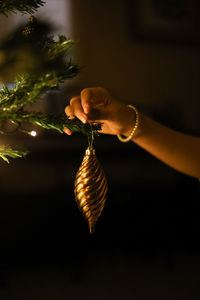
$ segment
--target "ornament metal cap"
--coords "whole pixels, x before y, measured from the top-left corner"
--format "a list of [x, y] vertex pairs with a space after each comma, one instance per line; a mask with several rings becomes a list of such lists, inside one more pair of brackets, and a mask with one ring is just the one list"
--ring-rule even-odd
[[92, 147], [88, 147], [85, 152], [85, 155], [95, 155], [95, 149]]

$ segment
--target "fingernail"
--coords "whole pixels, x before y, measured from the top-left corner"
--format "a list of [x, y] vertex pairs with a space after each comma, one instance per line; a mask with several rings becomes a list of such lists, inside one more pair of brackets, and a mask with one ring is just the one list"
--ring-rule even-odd
[[84, 111], [87, 115], [89, 113], [90, 107], [87, 105], [85, 105], [84, 107]]
[[87, 122], [86, 118], [84, 117], [82, 117], [81, 120], [85, 125]]
[[81, 119], [82, 123], [86, 124], [84, 123], [87, 123], [87, 115], [86, 117], [83, 113], [80, 117], [80, 121]]
[[67, 129], [69, 128], [64, 128], [63, 130], [66, 134], [71, 135], [72, 134], [71, 130]]

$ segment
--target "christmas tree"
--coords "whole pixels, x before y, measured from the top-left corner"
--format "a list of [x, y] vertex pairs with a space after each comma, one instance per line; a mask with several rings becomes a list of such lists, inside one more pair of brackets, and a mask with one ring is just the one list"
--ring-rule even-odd
[[[0, 125], [8, 121], [15, 124], [19, 132], [23, 122], [28, 122], [42, 127], [46, 129], [54, 129], [63, 134], [63, 128], [67, 127], [73, 132], [80, 132], [92, 139], [101, 127], [101, 124], [83, 124], [76, 118], [70, 120], [64, 115], [44, 115], [43, 113], [31, 111], [26, 109], [27, 105], [31, 105], [41, 99], [42, 95], [51, 90], [58, 89], [60, 84], [67, 80], [76, 76], [80, 70], [79, 66], [75, 65], [68, 56], [68, 50], [73, 46], [73, 41], [60, 34], [56, 40], [50, 35], [51, 29], [51, 24], [40, 22], [32, 15], [25, 26], [21, 26], [14, 31], [0, 46], [0, 79], [4, 82], [11, 81], [15, 83], [11, 89], [5, 84], [0, 91]], [[41, 5], [44, 5], [44, 1], [36, 0], [31, 1], [29, 0], [12, 0], [0, 1], [0, 13], [7, 15], [10, 13], [17, 12], [33, 14]], [[23, 157], [28, 152], [24, 150], [16, 150], [4, 145], [0, 147], [0, 157], [9, 163], [8, 158]], [[1, 126], [0, 133], [4, 134], [3, 126]]]

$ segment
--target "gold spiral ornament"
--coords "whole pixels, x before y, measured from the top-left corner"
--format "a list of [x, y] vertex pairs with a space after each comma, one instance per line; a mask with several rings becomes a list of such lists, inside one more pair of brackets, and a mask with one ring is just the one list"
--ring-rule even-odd
[[101, 214], [103, 210], [105, 205], [108, 187], [107, 186], [107, 181], [103, 170], [95, 154], [95, 150], [91, 147], [88, 147], [80, 167], [77, 173], [75, 181], [75, 188], [74, 192], [76, 201], [79, 209], [87, 221], [89, 226], [90, 233], [92, 234], [94, 231], [94, 227], [96, 222]]

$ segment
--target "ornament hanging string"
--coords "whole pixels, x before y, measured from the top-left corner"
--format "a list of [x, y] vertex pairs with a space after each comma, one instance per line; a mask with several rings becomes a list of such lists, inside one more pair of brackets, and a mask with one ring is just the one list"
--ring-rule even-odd
[[94, 148], [93, 147], [94, 141], [94, 130], [93, 132], [92, 127], [90, 123], [91, 129], [91, 133], [92, 134], [88, 135], [88, 144], [90, 149]]

